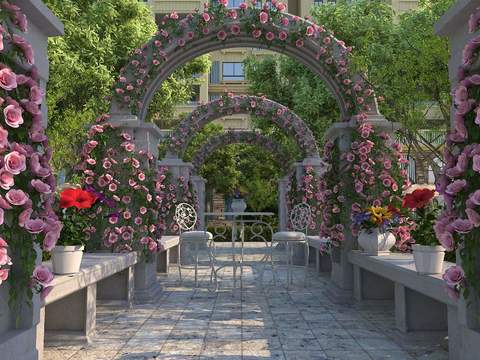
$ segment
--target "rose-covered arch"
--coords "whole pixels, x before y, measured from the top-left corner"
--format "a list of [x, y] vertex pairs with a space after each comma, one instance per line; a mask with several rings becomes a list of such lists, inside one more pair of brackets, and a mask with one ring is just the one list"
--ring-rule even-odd
[[242, 95], [236, 96], [229, 94], [218, 99], [198, 107], [183, 120], [180, 123], [167, 140], [167, 150], [170, 154], [181, 158], [191, 140], [206, 124], [222, 117], [234, 114], [248, 114], [262, 117], [270, 120], [295, 140], [304, 155], [310, 157], [319, 157], [316, 141], [311, 131], [301, 118], [286, 107], [274, 101], [262, 97]]
[[118, 81], [115, 85], [111, 110], [111, 114], [136, 114], [141, 121], [145, 120], [150, 102], [163, 81], [178, 68], [190, 60], [207, 53], [221, 49], [244, 47], [263, 48], [288, 55], [302, 63], [321, 78], [334, 96], [339, 106], [342, 121], [349, 121], [351, 116], [364, 112], [378, 114], [376, 102], [373, 91], [361, 76], [351, 73], [348, 60], [351, 49], [322, 26], [294, 15], [283, 13], [285, 6], [281, 1], [274, 4], [267, 3], [262, 9], [242, 4], [239, 9], [229, 9], [225, 6], [229, 1], [222, 1], [217, 5], [210, 6], [201, 11], [180, 18], [175, 11], [165, 17], [158, 31], [146, 44], [136, 49], [125, 67], [121, 69]]
[[239, 144], [239, 143], [258, 146], [263, 148], [273, 155], [277, 163], [282, 166], [283, 170], [289, 168], [288, 164], [291, 164], [293, 160], [286, 149], [282, 145], [268, 137], [257, 132], [251, 131], [229, 131], [220, 135], [214, 136], [195, 153], [192, 162], [194, 171], [197, 172], [211, 154], [216, 150], [222, 147], [233, 144]]

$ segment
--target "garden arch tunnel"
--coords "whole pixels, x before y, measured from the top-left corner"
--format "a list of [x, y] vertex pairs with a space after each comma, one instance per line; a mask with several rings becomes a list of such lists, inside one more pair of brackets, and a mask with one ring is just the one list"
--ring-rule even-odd
[[220, 4], [211, 6], [204, 11], [188, 15], [180, 19], [175, 11], [162, 20], [162, 26], [148, 42], [134, 51], [126, 66], [121, 69], [119, 78], [116, 84], [110, 112], [120, 120], [137, 116], [140, 121], [145, 120], [150, 102], [163, 81], [177, 69], [190, 60], [207, 53], [221, 49], [243, 47], [262, 48], [285, 54], [299, 61], [321, 78], [336, 100], [341, 114], [341, 121], [349, 121], [353, 115], [363, 112], [373, 115], [379, 115], [373, 91], [361, 76], [351, 73], [348, 59], [351, 48], [346, 47], [343, 41], [337, 39], [323, 27], [300, 17], [284, 13], [278, 4], [260, 10], [252, 6], [241, 9], [229, 9]]

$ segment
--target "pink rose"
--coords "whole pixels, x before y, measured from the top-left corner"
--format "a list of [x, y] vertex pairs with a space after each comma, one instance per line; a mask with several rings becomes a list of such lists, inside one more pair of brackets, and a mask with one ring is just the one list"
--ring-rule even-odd
[[22, 123], [23, 125], [24, 121], [22, 115], [23, 110], [18, 106], [11, 104], [13, 105], [9, 105], [4, 108], [4, 116], [6, 124], [13, 128], [18, 128]]
[[241, 31], [241, 29], [239, 25], [235, 24], [233, 24], [230, 29], [232, 34], [235, 35], [239, 35]]
[[219, 31], [217, 34], [217, 38], [222, 41], [226, 39], [227, 35], [227, 33], [223, 30]]
[[30, 219], [25, 221], [25, 226], [24, 226], [27, 231], [32, 234], [37, 234], [41, 233], [44, 229], [45, 228], [45, 224], [43, 220], [39, 219]]
[[9, 203], [13, 205], [19, 206], [23, 205], [27, 202], [29, 198], [27, 194], [26, 194], [21, 190], [20, 190], [10, 189], [5, 196]]
[[260, 23], [264, 24], [268, 22], [269, 18], [269, 16], [267, 12], [263, 11], [261, 11], [259, 15]]
[[1, 249], [0, 247], [0, 266], [7, 265], [11, 264], [11, 259], [8, 255], [6, 247], [2, 247]]
[[304, 41], [301, 39], [297, 39], [295, 43], [297, 48], [300, 48], [304, 46]]
[[35, 269], [33, 273], [33, 278], [39, 283], [44, 286], [46, 286], [51, 283], [54, 277], [53, 273], [50, 270], [47, 266], [42, 265], [38, 265]]
[[275, 37], [274, 33], [272, 32], [268, 32], [267, 31], [266, 38], [268, 41], [272, 41]]
[[278, 11], [282, 12], [286, 10], [286, 6], [285, 4], [281, 2], [277, 2], [275, 5]]
[[0, 151], [2, 151], [8, 148], [9, 143], [8, 140], [8, 132], [7, 130], [0, 126]]
[[306, 31], [306, 35], [309, 36], [313, 36], [315, 32], [315, 30], [313, 26], [308, 26]]
[[18, 151], [13, 151], [11, 152], [5, 156], [4, 160], [5, 166], [5, 170], [9, 172], [14, 175], [19, 175], [22, 171], [26, 170], [26, 159], [24, 155], [19, 153]]
[[26, 222], [30, 219], [33, 212], [33, 209], [29, 208], [21, 212], [19, 215], [18, 223], [20, 227], [24, 227]]
[[6, 170], [7, 169], [2, 168], [1, 170], [0, 168], [0, 187], [5, 190], [9, 190], [13, 185], [14, 187], [14, 178], [13, 174]]
[[285, 31], [281, 31], [279, 34], [279, 39], [283, 41], [285, 41], [287, 39], [288, 35]]
[[460, 285], [464, 282], [465, 278], [465, 275], [463, 270], [460, 266], [456, 265], [455, 265], [448, 268], [443, 275], [443, 278], [446, 282], [448, 286], [453, 287]]
[[50, 231], [46, 233], [46, 234], [43, 241], [43, 249], [46, 251], [51, 251], [55, 246], [60, 236], [60, 231]]
[[253, 38], [257, 38], [256, 39], [260, 37], [262, 33], [263, 32], [259, 29], [255, 29], [252, 33]]
[[4, 89], [5, 90], [10, 91], [16, 88], [17, 86], [17, 78], [15, 74], [16, 73], [13, 73], [11, 69], [7, 68], [4, 68], [0, 70], [0, 87]]
[[157, 243], [154, 241], [150, 241], [148, 245], [148, 247], [149, 251], [153, 252], [157, 250]]
[[43, 90], [38, 86], [36, 85], [30, 88], [30, 90], [29, 97], [32, 102], [39, 105], [42, 103], [43, 95], [44, 95]]
[[202, 17], [205, 22], [209, 22], [211, 18], [210, 17], [209, 13], [205, 12], [202, 15]]
[[455, 242], [453, 236], [450, 232], [445, 232], [439, 236], [438, 239], [441, 245], [448, 251], [453, 251], [455, 246]]
[[9, 272], [9, 269], [0, 269], [0, 285], [1, 285], [3, 281], [7, 280]]

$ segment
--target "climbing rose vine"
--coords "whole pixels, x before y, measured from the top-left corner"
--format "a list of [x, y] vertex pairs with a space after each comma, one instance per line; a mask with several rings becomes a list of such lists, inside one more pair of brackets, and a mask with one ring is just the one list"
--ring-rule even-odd
[[286, 47], [305, 48], [305, 54], [310, 54], [312, 60], [320, 63], [336, 84], [340, 92], [346, 96], [348, 111], [352, 114], [370, 110], [373, 103], [374, 95], [373, 90], [361, 79], [354, 79], [349, 72], [349, 56], [352, 48], [345, 46], [344, 42], [335, 38], [333, 34], [325, 29], [323, 25], [319, 25], [296, 16], [284, 13], [286, 7], [284, 3], [278, 1], [266, 2], [262, 8], [244, 3], [237, 9], [228, 9], [228, 1], [222, 1], [213, 5], [205, 5], [203, 10], [182, 17], [175, 11], [164, 17], [157, 32], [149, 42], [134, 50], [129, 62], [121, 71], [118, 81], [113, 88], [117, 101], [135, 112], [142, 108], [146, 90], [150, 84], [163, 69], [163, 65], [171, 59], [181, 55], [195, 41], [206, 38], [215, 42], [222, 42], [249, 37], [269, 48], [273, 47], [280, 50]]
[[269, 119], [293, 138], [294, 138], [303, 152], [312, 156], [318, 154], [317, 146], [313, 134], [300, 117], [293, 113], [286, 107], [264, 97], [241, 95], [236, 95], [229, 93], [220, 98], [198, 107], [182, 121], [168, 139], [167, 144], [167, 148], [170, 153], [181, 155], [184, 151], [192, 137], [206, 125], [211, 119], [238, 113], [242, 113]]
[[0, 283], [8, 279], [10, 286], [10, 305], [17, 314], [23, 301], [29, 302], [34, 292], [39, 292], [43, 298], [52, 290], [49, 285], [53, 277], [49, 270], [35, 266], [37, 256], [34, 244], [42, 246], [44, 251], [50, 251], [55, 245], [60, 235], [62, 226], [52, 209], [56, 181], [49, 164], [52, 153], [42, 125], [41, 106], [44, 94], [39, 84], [39, 75], [34, 63], [34, 56], [32, 47], [21, 34], [27, 32], [27, 19], [18, 6], [3, 1], [0, 5], [0, 104], [3, 115], [0, 125], [0, 246]]
[[142, 251], [145, 255], [158, 250], [158, 243], [156, 233], [156, 227], [158, 211], [154, 198], [156, 190], [156, 172], [153, 156], [145, 151], [136, 151], [131, 135], [117, 128], [108, 122], [109, 116], [100, 116], [88, 132], [88, 140], [81, 152], [82, 161], [76, 168], [81, 172], [85, 189], [91, 192], [97, 197], [100, 204], [97, 208], [96, 220], [89, 230], [95, 234], [92, 238], [101, 240], [102, 244], [91, 243], [90, 247], [96, 248], [103, 246], [117, 252]]
[[[440, 243], [449, 251], [459, 250], [462, 264], [448, 270], [444, 275], [449, 295], [454, 298], [458, 298], [461, 292], [468, 298], [471, 287], [480, 295], [480, 275], [478, 271], [478, 258], [480, 251], [478, 239], [480, 235], [480, 130], [480, 75], [477, 70], [472, 70], [472, 65], [477, 61], [480, 48], [480, 36], [475, 36], [466, 45], [463, 52], [463, 65], [459, 68], [458, 75], [459, 82], [453, 93], [455, 110], [454, 119], [454, 128], [447, 138], [447, 146], [445, 150], [445, 164], [442, 176], [437, 185], [437, 189], [444, 197], [446, 208], [435, 224], [435, 232]], [[479, 28], [480, 8], [471, 17], [469, 23], [469, 29], [472, 33]]]

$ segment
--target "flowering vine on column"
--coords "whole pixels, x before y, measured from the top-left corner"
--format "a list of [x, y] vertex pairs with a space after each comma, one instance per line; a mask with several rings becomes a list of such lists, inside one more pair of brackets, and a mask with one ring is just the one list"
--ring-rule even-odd
[[[461, 265], [454, 266], [448, 269], [444, 275], [449, 295], [456, 300], [462, 292], [467, 299], [471, 288], [480, 295], [480, 276], [478, 270], [480, 247], [478, 240], [480, 233], [480, 133], [480, 74], [472, 66], [479, 59], [480, 41], [480, 36], [475, 36], [466, 45], [463, 52], [463, 63], [459, 69], [458, 74], [459, 83], [453, 93], [455, 110], [454, 117], [454, 128], [447, 138], [447, 146], [445, 150], [445, 165], [442, 176], [437, 185], [438, 190], [444, 197], [446, 208], [435, 225], [435, 232], [440, 243], [449, 251], [459, 250]], [[480, 7], [470, 18], [468, 26], [471, 34], [480, 28]]]
[[26, 17], [18, 6], [3, 1], [0, 6], [0, 105], [4, 114], [0, 123], [0, 204], [0, 284], [8, 278], [10, 282], [10, 304], [14, 310], [18, 312], [25, 295], [28, 302], [34, 292], [39, 292], [44, 298], [52, 288], [48, 285], [54, 277], [47, 268], [40, 266], [35, 268], [36, 256], [35, 243], [41, 244], [44, 251], [50, 251], [59, 238], [62, 226], [52, 209], [56, 182], [49, 164], [52, 153], [42, 125], [41, 107], [44, 93], [39, 84], [38, 71], [34, 64], [34, 56], [32, 47], [22, 34], [27, 32], [28, 25]]

